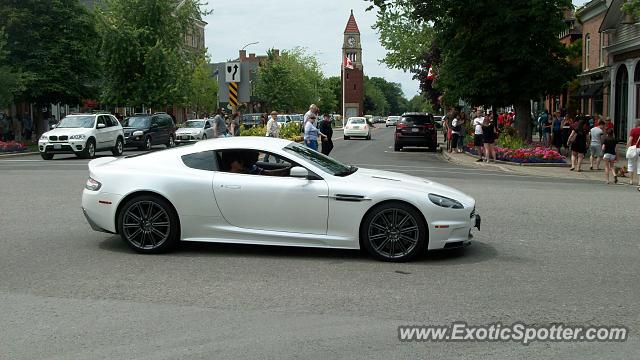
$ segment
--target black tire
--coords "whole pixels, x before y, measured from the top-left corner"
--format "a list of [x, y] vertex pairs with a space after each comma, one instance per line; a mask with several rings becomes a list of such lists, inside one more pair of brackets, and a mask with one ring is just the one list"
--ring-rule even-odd
[[348, 136], [344, 136], [344, 140], [348, 140], [351, 138]]
[[115, 147], [112, 150], [112, 155], [117, 157], [122, 155], [124, 150], [124, 142], [122, 138], [120, 137], [118, 137]]
[[400, 202], [388, 202], [377, 206], [367, 213], [363, 221], [360, 231], [360, 238], [362, 246], [374, 257], [380, 260], [391, 262], [406, 262], [425, 251], [428, 241], [428, 231], [427, 226], [420, 213], [408, 204]]
[[401, 151], [403, 147], [397, 144], [394, 144], [394, 151]]
[[90, 138], [87, 142], [85, 147], [83, 151], [79, 154], [79, 157], [86, 159], [91, 159], [95, 157], [95, 151], [96, 153], [95, 144], [96, 146], [94, 138]]
[[151, 150], [153, 145], [152, 146], [152, 141], [150, 137], [146, 137], [145, 140], [145, 144], [139, 148], [142, 150], [149, 151]]
[[166, 252], [175, 247], [179, 241], [180, 230], [178, 216], [173, 208], [167, 201], [160, 197], [151, 195], [142, 195], [133, 198], [126, 202], [120, 211], [117, 218], [118, 232], [125, 243], [136, 252], [147, 254], [154, 254]]
[[371, 140], [371, 135], [369, 134], [366, 138], [366, 140]]
[[175, 147], [175, 139], [174, 135], [170, 135], [169, 138], [168, 143], [166, 145], [167, 148], [171, 148]]
[[46, 153], [40, 153], [42, 158], [45, 160], [52, 160], [54, 156], [54, 154]]

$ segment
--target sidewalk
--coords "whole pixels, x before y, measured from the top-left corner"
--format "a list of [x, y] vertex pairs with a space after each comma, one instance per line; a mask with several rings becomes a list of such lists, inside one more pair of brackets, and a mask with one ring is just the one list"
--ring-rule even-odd
[[[582, 172], [570, 171], [570, 165], [555, 164], [525, 165], [501, 163], [491, 163], [477, 162], [478, 157], [465, 153], [447, 153], [445, 144], [441, 143], [440, 151], [443, 158], [450, 163], [471, 167], [498, 170], [508, 173], [545, 177], [594, 181], [600, 181], [604, 183], [604, 164], [601, 160], [600, 166], [601, 170], [589, 170], [590, 163], [588, 155], [584, 160], [582, 166]], [[619, 156], [616, 166], [627, 166], [627, 160], [623, 157]], [[618, 178], [620, 184], [628, 184], [628, 178]], [[612, 177], [609, 181], [613, 181]], [[444, 139], [440, 136], [443, 141]]]

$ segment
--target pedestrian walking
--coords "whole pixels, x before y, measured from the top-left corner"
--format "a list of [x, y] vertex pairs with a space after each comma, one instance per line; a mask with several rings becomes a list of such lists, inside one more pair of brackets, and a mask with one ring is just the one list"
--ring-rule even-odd
[[32, 119], [29, 114], [29, 113], [25, 112], [22, 121], [23, 134], [25, 141], [32, 141], [33, 123]]
[[315, 125], [316, 118], [315, 114], [310, 114], [304, 126], [304, 141], [307, 146], [312, 149], [317, 151], [318, 147], [318, 137], [327, 138], [322, 132], [321, 133]]
[[571, 166], [570, 171], [574, 171], [581, 172], [581, 168], [584, 157], [586, 153], [586, 149], [587, 137], [585, 129], [585, 120], [580, 120], [577, 125], [573, 130], [568, 140], [572, 151], [571, 162]]
[[546, 147], [550, 147], [551, 145], [551, 137], [552, 125], [551, 120], [548, 114], [545, 115], [547, 116], [543, 116], [541, 124], [542, 128], [543, 138], [543, 146]]
[[537, 120], [537, 125], [539, 138], [539, 142], [543, 142], [543, 123], [547, 122], [548, 116], [548, 110], [545, 109], [540, 115]]
[[268, 137], [279, 138], [279, 127], [277, 121], [277, 117], [278, 113], [276, 111], [272, 111], [270, 119], [267, 121], [266, 128], [266, 134], [264, 134]]
[[234, 136], [240, 136], [240, 123], [241, 113], [239, 112], [235, 112], [231, 121], [230, 126], [230, 131], [233, 137]]
[[[634, 129], [633, 127], [630, 132], [627, 143], [627, 151], [626, 156], [628, 160], [628, 164], [627, 169], [629, 172], [630, 181], [629, 184], [634, 186], [634, 179], [637, 174], [640, 178], [640, 162], [639, 157], [640, 151], [638, 148], [640, 145], [640, 120], [636, 120]], [[639, 184], [640, 186], [640, 179]]]
[[484, 117], [481, 111], [478, 109], [476, 116], [473, 121], [474, 133], [474, 146], [478, 154], [479, 158], [476, 162], [482, 162], [483, 160], [484, 148], [483, 131]]
[[321, 121], [318, 127], [320, 132], [326, 136], [321, 141], [322, 146], [321, 153], [328, 156], [332, 150], [334, 146], [332, 140], [333, 131], [329, 114], [323, 114], [323, 121]]
[[599, 120], [596, 126], [591, 129], [589, 133], [590, 145], [590, 170], [594, 170], [594, 161], [595, 159], [596, 170], [600, 170], [599, 166], [600, 164], [600, 160], [603, 156], [602, 147], [602, 138], [604, 134], [604, 121]]
[[451, 122], [451, 134], [452, 132], [451, 141], [451, 147], [450, 152], [454, 152], [458, 153], [459, 152], [458, 147], [459, 139], [461, 131], [460, 119], [459, 121], [457, 112], [452, 114], [453, 119]]
[[11, 124], [10, 123], [9, 118], [7, 115], [4, 115], [0, 116], [0, 140], [5, 142], [9, 140], [9, 132]]
[[23, 141], [22, 140], [22, 123], [21, 119], [17, 116], [13, 119], [12, 124], [12, 128], [14, 136], [13, 135], [13, 140], [19, 142]]
[[227, 128], [226, 123], [224, 117], [224, 108], [221, 108], [217, 109], [216, 114], [213, 120], [213, 138], [216, 138], [225, 137], [225, 136], [227, 132]]
[[564, 118], [564, 119], [561, 126], [562, 126], [561, 133], [562, 141], [562, 145], [564, 150], [564, 154], [565, 156], [569, 156], [570, 150], [570, 146], [568, 142], [570, 136], [572, 131], [573, 123], [573, 119], [569, 116], [568, 116]]
[[488, 163], [492, 160], [494, 163], [496, 160], [496, 155], [495, 146], [496, 134], [495, 125], [493, 124], [493, 120], [491, 116], [485, 116], [484, 119], [482, 128], [484, 151], [485, 149], [485, 162]]
[[552, 122], [552, 128], [551, 141], [553, 146], [560, 152], [562, 147], [562, 124], [564, 120], [561, 116], [559, 112], [556, 112]]
[[458, 144], [457, 147], [459, 152], [462, 153], [464, 148], [464, 141], [467, 133], [466, 129], [468, 121], [468, 118], [465, 112], [461, 112], [459, 115], [459, 120], [458, 118], [460, 128], [460, 132], [458, 140]]
[[605, 178], [606, 184], [610, 184], [610, 178], [609, 174], [613, 174], [614, 183], [618, 183], [617, 175], [615, 171], [616, 155], [616, 142], [613, 129], [607, 129], [604, 136], [602, 140], [602, 150], [604, 154], [603, 158], [605, 165]]

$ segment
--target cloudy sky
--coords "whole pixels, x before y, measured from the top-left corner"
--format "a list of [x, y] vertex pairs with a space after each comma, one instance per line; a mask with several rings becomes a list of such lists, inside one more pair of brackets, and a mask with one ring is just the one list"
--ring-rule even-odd
[[[315, 53], [321, 62], [326, 76], [336, 76], [340, 75], [341, 50], [344, 31], [351, 9], [353, 9], [361, 34], [365, 75], [383, 77], [389, 81], [400, 83], [407, 97], [411, 97], [418, 93], [418, 82], [412, 79], [412, 74], [388, 68], [378, 61], [384, 57], [385, 50], [379, 43], [377, 34], [371, 27], [376, 21], [375, 11], [365, 11], [370, 3], [363, 0], [209, 0], [208, 8], [213, 9], [213, 13], [205, 18], [208, 23], [205, 36], [206, 44], [214, 62], [219, 62], [237, 58], [239, 49], [249, 43], [258, 41], [259, 44], [247, 46], [247, 53], [265, 54], [269, 48], [289, 49], [299, 46], [307, 48], [311, 53]], [[574, 0], [574, 4], [578, 6], [584, 4], [588, 0]]]

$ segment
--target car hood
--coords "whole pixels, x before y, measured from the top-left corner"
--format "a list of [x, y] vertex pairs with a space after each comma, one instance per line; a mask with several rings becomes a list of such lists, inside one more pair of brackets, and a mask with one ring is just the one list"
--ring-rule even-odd
[[81, 134], [85, 134], [91, 131], [93, 129], [91, 128], [55, 128], [43, 134], [43, 135], [48, 136], [53, 136], [68, 135], [68, 136]]
[[475, 206], [475, 200], [468, 195], [454, 188], [423, 178], [395, 172], [363, 168], [359, 168], [357, 172], [349, 176], [352, 180], [366, 184], [376, 185], [385, 188], [393, 187], [396, 188], [400, 187], [404, 189], [426, 194], [432, 193], [450, 198], [459, 201], [467, 207]]
[[195, 134], [199, 133], [204, 129], [198, 128], [180, 128], [176, 130], [176, 134]]

